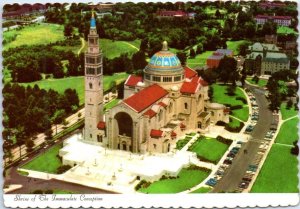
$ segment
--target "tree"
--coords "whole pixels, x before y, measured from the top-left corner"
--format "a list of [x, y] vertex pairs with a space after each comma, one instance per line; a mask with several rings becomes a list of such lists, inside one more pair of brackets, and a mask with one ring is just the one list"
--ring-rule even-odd
[[254, 81], [257, 85], [259, 81], [259, 78], [256, 74], [252, 79], [252, 81]]
[[246, 56], [248, 48], [250, 44], [249, 42], [246, 42], [242, 43], [240, 46], [239, 44], [238, 50], [240, 55], [245, 56]]
[[68, 38], [72, 36], [73, 30], [73, 26], [70, 24], [68, 23], [64, 25], [64, 36]]
[[19, 149], [19, 158], [21, 158], [21, 148], [24, 143], [25, 143], [24, 132], [18, 132], [16, 136], [16, 144], [18, 145]]
[[146, 51], [148, 47], [148, 40], [145, 38], [141, 40], [140, 49], [140, 51], [146, 52]]
[[239, 78], [239, 74], [237, 70], [237, 62], [233, 57], [229, 57], [225, 56], [226, 57], [222, 58], [217, 69], [218, 74], [219, 72], [220, 80], [224, 82], [224, 83], [228, 83], [230, 80], [232, 84], [234, 87], [236, 84], [236, 82]]
[[27, 150], [27, 152], [31, 152], [33, 149], [34, 145], [34, 141], [31, 139], [27, 139], [25, 143]]
[[56, 133], [54, 134], [57, 134], [57, 125], [61, 123], [62, 123], [63, 119], [64, 118], [66, 114], [65, 110], [61, 109], [56, 111], [51, 119], [54, 124], [56, 125]]
[[140, 51], [142, 50], [139, 51], [134, 54], [133, 53], [132, 60], [133, 66], [135, 70], [141, 69], [145, 69], [143, 68], [147, 65], [146, 58], [144, 51]]
[[52, 140], [52, 136], [53, 132], [51, 128], [45, 131], [45, 139], [48, 143], [49, 142]]
[[186, 64], [187, 56], [185, 52], [177, 52], [176, 54], [182, 65], [183, 66], [187, 65]]
[[219, 10], [217, 9], [215, 13], [215, 17], [218, 19], [222, 18], [221, 17], [221, 14]]
[[290, 109], [293, 105], [293, 103], [291, 99], [289, 99], [286, 106], [286, 109]]
[[297, 142], [298, 144], [298, 140], [293, 142], [294, 147], [292, 148], [291, 149], [291, 154], [298, 156], [299, 154], [299, 148]]
[[195, 58], [196, 54], [194, 49], [192, 47], [190, 50], [190, 56], [191, 58]]
[[196, 51], [196, 54], [201, 54], [203, 50], [203, 45], [202, 44], [198, 44]]

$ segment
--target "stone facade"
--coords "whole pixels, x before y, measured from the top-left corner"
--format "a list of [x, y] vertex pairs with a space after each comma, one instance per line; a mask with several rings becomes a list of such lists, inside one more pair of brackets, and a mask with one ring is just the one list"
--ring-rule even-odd
[[97, 33], [95, 21], [94, 16], [91, 20], [90, 32], [88, 36], [88, 44], [87, 51], [85, 55], [85, 120], [84, 139], [91, 142], [100, 141], [99, 135], [97, 134], [98, 130], [95, 125], [103, 118], [103, 80], [102, 57], [102, 53], [99, 47], [99, 38]]
[[245, 59], [245, 68], [248, 72], [253, 73], [259, 75], [270, 75], [281, 70], [289, 70], [290, 68], [290, 63], [289, 59], [286, 54], [279, 51], [278, 47], [274, 44], [268, 44], [256, 43], [251, 46], [249, 46], [248, 53]]
[[[98, 46], [92, 44], [89, 39], [88, 52], [86, 58], [93, 56], [100, 56], [100, 63], [95, 63], [95, 66], [101, 66], [101, 73], [91, 75], [86, 73], [86, 94], [85, 102], [86, 112], [84, 141], [90, 143], [97, 144], [110, 149], [116, 149], [138, 153], [165, 153], [170, 151], [176, 144], [176, 139], [187, 131], [204, 131], [212, 122], [215, 123], [219, 120], [226, 122], [230, 121], [225, 106], [219, 105], [218, 108], [207, 108], [206, 105], [209, 104], [208, 89], [208, 84], [192, 69], [188, 67], [183, 67], [176, 55], [169, 51], [165, 41], [162, 50], [153, 55], [148, 64], [145, 68], [143, 77], [132, 75], [129, 76], [124, 85], [124, 99], [119, 102], [116, 106], [107, 111], [102, 115], [103, 92], [102, 77], [102, 56], [100, 51], [93, 48]], [[96, 89], [90, 89], [90, 79], [95, 80], [93, 85], [100, 84]], [[93, 37], [94, 31], [92, 27], [88, 39]], [[213, 114], [214, 121], [210, 120]], [[86, 64], [86, 69], [91, 65]], [[92, 55], [89, 54], [93, 51]]]

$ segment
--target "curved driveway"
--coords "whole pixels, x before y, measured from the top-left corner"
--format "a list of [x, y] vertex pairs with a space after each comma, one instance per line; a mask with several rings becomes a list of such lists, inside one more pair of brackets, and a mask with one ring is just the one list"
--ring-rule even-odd
[[[251, 139], [243, 145], [239, 152], [234, 159], [231, 166], [228, 169], [226, 173], [223, 177], [217, 184], [211, 192], [234, 192], [237, 188], [247, 170], [248, 166], [255, 158], [255, 156], [258, 151], [260, 144], [270, 127], [272, 120], [272, 112], [268, 108], [269, 103], [265, 97], [264, 92], [261, 88], [251, 86], [246, 84], [246, 87], [251, 90], [256, 99], [259, 109], [259, 119], [253, 131], [250, 135]], [[243, 154], [245, 149], [247, 150], [247, 154]]]

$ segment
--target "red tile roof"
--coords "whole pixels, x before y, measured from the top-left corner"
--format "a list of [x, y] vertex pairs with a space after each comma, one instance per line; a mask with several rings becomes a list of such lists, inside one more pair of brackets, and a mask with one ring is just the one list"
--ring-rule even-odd
[[140, 91], [124, 100], [123, 101], [124, 103], [133, 109], [137, 112], [140, 112], [144, 110], [168, 94], [168, 92], [157, 84], [154, 84]]
[[151, 137], [154, 138], [158, 138], [162, 136], [163, 135], [163, 131], [154, 129], [151, 129], [150, 134]]
[[187, 13], [184, 12], [180, 10], [178, 11], [159, 11], [158, 10], [157, 15], [162, 16], [187, 16]]
[[201, 85], [202, 86], [208, 86], [208, 82], [207, 82], [201, 78], [200, 77], [199, 82]]
[[254, 18], [259, 19], [284, 19], [289, 20], [293, 18], [290, 16], [274, 16], [262, 15], [258, 15]]
[[185, 75], [185, 78], [189, 78], [189, 79], [197, 75], [197, 72], [190, 68], [186, 66], [184, 67], [185, 73], [184, 71]]
[[165, 108], [167, 107], [167, 104], [163, 103], [164, 102], [160, 102], [157, 104]]
[[106, 123], [102, 121], [99, 121], [97, 125], [97, 128], [102, 130], [106, 128]]
[[176, 132], [172, 131], [171, 133], [171, 137], [176, 137], [177, 136]]
[[182, 123], [180, 125], [181, 130], [182, 129], [186, 128], [186, 125]]
[[192, 77], [194, 78], [189, 82], [184, 82], [180, 90], [181, 93], [187, 93], [192, 94], [196, 92], [199, 86], [199, 81], [198, 83], [199, 78], [197, 75], [196, 77]]
[[148, 110], [142, 115], [147, 116], [150, 118], [154, 117], [157, 113], [155, 112], [151, 109]]
[[127, 79], [125, 83], [125, 85], [130, 86], [136, 86], [138, 82], [142, 82], [143, 80], [144, 79], [140, 76], [130, 75]]

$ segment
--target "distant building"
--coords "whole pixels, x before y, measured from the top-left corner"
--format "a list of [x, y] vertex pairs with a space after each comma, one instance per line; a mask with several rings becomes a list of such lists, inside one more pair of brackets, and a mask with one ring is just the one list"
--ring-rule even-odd
[[156, 16], [159, 18], [171, 18], [175, 17], [184, 18], [194, 18], [195, 14], [196, 13], [187, 13], [181, 10], [176, 11], [164, 10], [160, 10], [156, 12]]
[[216, 68], [218, 67], [221, 59], [226, 55], [228, 57], [233, 57], [233, 52], [232, 50], [224, 49], [220, 49], [216, 50], [210, 57], [209, 56], [206, 62], [206, 66], [207, 65], [209, 69]]
[[269, 9], [278, 8], [285, 7], [285, 3], [277, 2], [271, 2], [265, 1], [267, 2], [262, 2], [259, 4], [260, 8], [265, 9]]
[[100, 12], [107, 12], [112, 11], [112, 10], [115, 5], [116, 4], [108, 3], [106, 4], [100, 3], [94, 6], [91, 7], [96, 8], [98, 8], [96, 9]]
[[290, 26], [291, 24], [292, 17], [290, 16], [275, 16], [261, 15], [257, 15], [255, 18], [256, 23], [259, 24], [264, 24], [268, 21], [271, 21], [277, 23], [277, 25], [284, 26]]
[[25, 4], [20, 7], [21, 8], [15, 11], [4, 11], [2, 16], [3, 16], [4, 19], [16, 19], [33, 14], [38, 13], [44, 13], [46, 10], [46, 6], [42, 4], [38, 3], [31, 5], [29, 4]]
[[271, 35], [265, 35], [265, 43], [271, 44], [275, 44], [276, 46], [277, 42], [277, 35], [273, 34]]
[[248, 72], [252, 72], [258, 75], [270, 75], [281, 70], [286, 70], [290, 69], [290, 63], [289, 59], [286, 54], [281, 52], [278, 47], [274, 44], [273, 44], [256, 43], [251, 46], [249, 46], [248, 52], [250, 53], [246, 56], [245, 63], [245, 68]]

